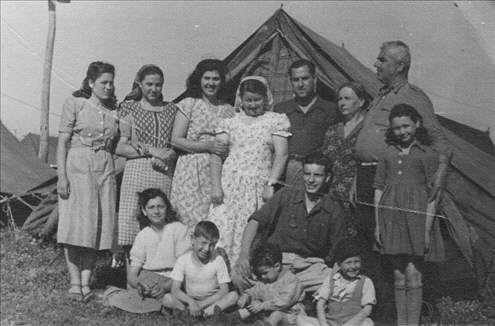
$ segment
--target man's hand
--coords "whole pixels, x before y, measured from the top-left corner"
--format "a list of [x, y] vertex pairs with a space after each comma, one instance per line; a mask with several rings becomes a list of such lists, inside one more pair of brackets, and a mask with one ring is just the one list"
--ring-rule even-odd
[[250, 277], [251, 275], [251, 269], [248, 257], [244, 257], [240, 256], [237, 261], [234, 267], [235, 272], [243, 277]]
[[429, 181], [429, 202], [435, 201], [439, 202], [444, 189], [447, 177], [448, 168], [448, 164], [444, 163], [440, 163], [436, 172]]

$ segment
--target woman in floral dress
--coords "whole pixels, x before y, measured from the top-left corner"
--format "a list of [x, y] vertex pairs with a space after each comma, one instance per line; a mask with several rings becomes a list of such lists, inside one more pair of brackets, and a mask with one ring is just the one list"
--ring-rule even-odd
[[348, 231], [350, 235], [355, 235], [355, 224], [349, 203], [355, 204], [355, 175], [358, 163], [354, 155], [357, 137], [363, 125], [364, 114], [363, 110], [368, 106], [367, 95], [362, 85], [356, 82], [349, 82], [339, 87], [338, 106], [343, 117], [343, 121], [333, 125], [328, 128], [325, 135], [324, 143], [322, 147], [323, 153], [328, 156], [333, 162], [333, 167], [334, 176], [329, 191], [330, 196], [337, 200], [342, 200], [346, 210]]
[[221, 60], [207, 59], [200, 62], [187, 81], [187, 97], [177, 104], [178, 108], [172, 133], [172, 144], [180, 154], [172, 184], [171, 201], [174, 208], [178, 213], [181, 221], [191, 229], [196, 223], [207, 218], [209, 210], [211, 186], [209, 162], [211, 153], [221, 156], [226, 156], [228, 149], [227, 144], [216, 140], [214, 131], [222, 119], [234, 116], [234, 109], [228, 104], [224, 103], [221, 99], [221, 89], [225, 82], [225, 70]]
[[[121, 136], [116, 153], [127, 158], [122, 182], [119, 207], [119, 231], [118, 241], [128, 254], [131, 247], [140, 228], [137, 218], [139, 211], [137, 193], [149, 188], [160, 188], [168, 197], [170, 193], [175, 162], [177, 155], [171, 147], [170, 142], [173, 121], [177, 110], [176, 106], [170, 102], [164, 102], [162, 92], [164, 77], [162, 70], [154, 65], [145, 65], [137, 73], [131, 92], [120, 105], [121, 124], [120, 122]], [[133, 143], [133, 147], [128, 145]]]
[[235, 263], [240, 252], [242, 235], [250, 215], [261, 207], [265, 201], [272, 197], [275, 185], [278, 181], [284, 169], [288, 155], [288, 142], [290, 123], [286, 115], [272, 112], [273, 98], [266, 81], [263, 77], [249, 76], [242, 80], [237, 93], [235, 106], [240, 112], [233, 118], [222, 121], [216, 131], [218, 140], [229, 144], [229, 154], [222, 165], [222, 157], [214, 154], [211, 161], [212, 181], [212, 206], [210, 210], [209, 220], [213, 222], [220, 228], [220, 238], [218, 244], [226, 250], [231, 262]]

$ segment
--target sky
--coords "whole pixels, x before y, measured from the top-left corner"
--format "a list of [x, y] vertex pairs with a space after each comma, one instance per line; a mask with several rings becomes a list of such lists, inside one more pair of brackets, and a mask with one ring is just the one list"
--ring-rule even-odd
[[[166, 100], [172, 100], [184, 91], [186, 78], [201, 59], [212, 58], [223, 59], [251, 35], [283, 4], [283, 8], [289, 15], [337, 45], [342, 45], [361, 62], [372, 70], [381, 42], [401, 39], [411, 46], [413, 64], [410, 73], [410, 81], [419, 86], [429, 95], [437, 113], [483, 131], [490, 128], [492, 140], [495, 140], [495, 25], [495, 3], [479, 1], [443, 1], [433, 2], [411, 1], [165, 1], [85, 1], [73, 0], [69, 4], [56, 3], [57, 25], [53, 64], [50, 106], [50, 135], [56, 135], [62, 103], [82, 83], [88, 64], [93, 61], [108, 61], [116, 66], [116, 94], [120, 101], [130, 92], [135, 73], [143, 64], [153, 63], [159, 65], [165, 73], [164, 96]], [[1, 0], [0, 4], [1, 16], [1, 96], [0, 114], [2, 122], [20, 139], [28, 133], [39, 133], [41, 86], [48, 26], [48, 1], [13, 1]]]

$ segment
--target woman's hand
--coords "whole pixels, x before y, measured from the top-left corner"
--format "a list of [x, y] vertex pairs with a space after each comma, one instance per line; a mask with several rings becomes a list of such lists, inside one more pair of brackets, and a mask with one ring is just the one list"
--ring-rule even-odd
[[211, 203], [215, 206], [217, 206], [223, 204], [224, 193], [221, 187], [213, 187], [211, 191]]
[[274, 192], [274, 187], [272, 186], [265, 185], [264, 188], [262, 195], [262, 198], [264, 202], [266, 202], [273, 196]]
[[159, 299], [159, 298], [163, 297], [166, 292], [164, 287], [160, 284], [155, 284], [155, 285], [151, 287], [151, 290], [150, 295], [152, 298]]
[[229, 147], [227, 142], [225, 142], [217, 138], [213, 141], [209, 142], [209, 152], [225, 158], [228, 154]]
[[160, 159], [152, 158], [151, 162], [153, 169], [154, 169], [161, 172], [165, 173], [168, 169], [168, 165]]
[[245, 278], [250, 277], [251, 277], [251, 269], [248, 257], [244, 257], [240, 256], [236, 262], [234, 267], [234, 271], [238, 274]]
[[171, 149], [167, 148], [159, 148], [151, 147], [150, 150], [150, 155], [151, 155], [155, 158], [159, 159], [167, 163], [173, 163], [173, 162], [175, 158], [175, 153], [176, 152]]
[[69, 197], [70, 191], [70, 185], [68, 180], [67, 177], [62, 176], [62, 177], [59, 176], [57, 184], [57, 192], [62, 199], [66, 199]]
[[148, 147], [143, 143], [139, 141], [130, 139], [127, 143], [141, 156], [145, 156], [149, 154], [148, 151]]

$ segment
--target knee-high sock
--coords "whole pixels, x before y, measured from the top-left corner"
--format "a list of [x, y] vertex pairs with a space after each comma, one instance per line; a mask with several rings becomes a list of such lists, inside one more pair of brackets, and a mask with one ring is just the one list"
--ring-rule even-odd
[[412, 325], [416, 326], [419, 325], [422, 305], [422, 285], [417, 287], [410, 287], [407, 292], [407, 325]]

